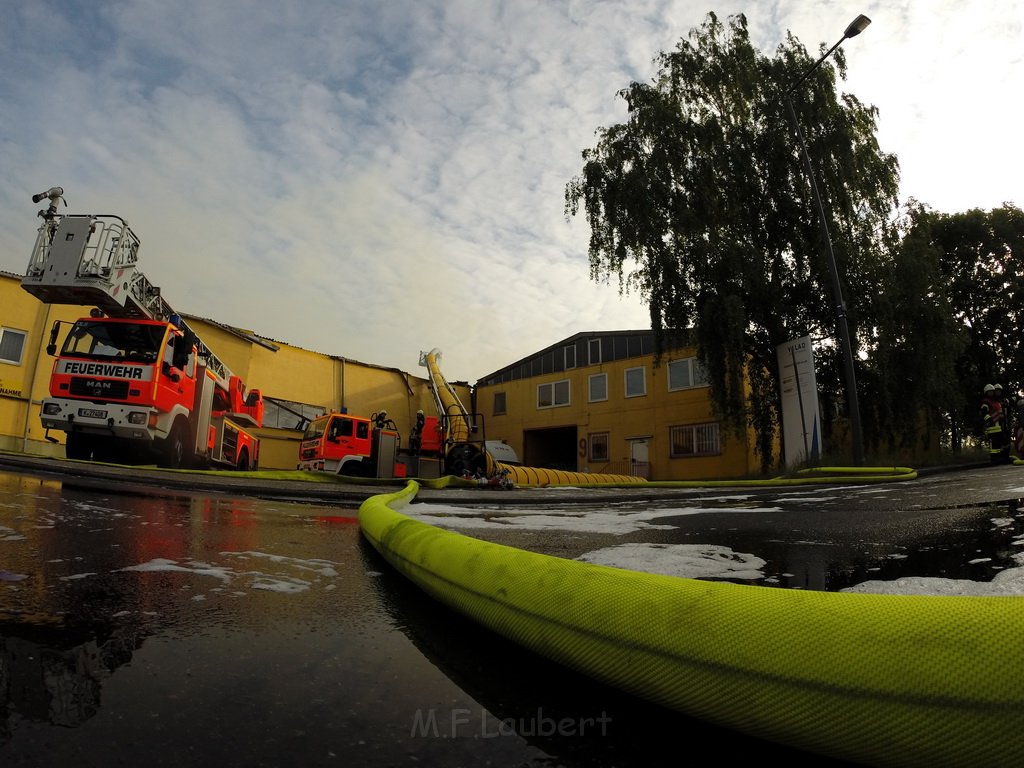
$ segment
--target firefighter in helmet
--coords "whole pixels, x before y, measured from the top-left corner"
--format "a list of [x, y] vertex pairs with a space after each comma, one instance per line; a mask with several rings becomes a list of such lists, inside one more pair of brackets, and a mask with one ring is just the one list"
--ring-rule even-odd
[[410, 452], [414, 455], [418, 455], [422, 445], [422, 433], [425, 423], [425, 416], [422, 409], [417, 411], [415, 424], [410, 437]]
[[983, 391], [983, 397], [980, 410], [983, 422], [985, 434], [989, 447], [989, 455], [992, 463], [1001, 463], [1006, 461], [1008, 445], [1005, 423], [1005, 413], [1001, 385], [995, 384], [986, 384]]

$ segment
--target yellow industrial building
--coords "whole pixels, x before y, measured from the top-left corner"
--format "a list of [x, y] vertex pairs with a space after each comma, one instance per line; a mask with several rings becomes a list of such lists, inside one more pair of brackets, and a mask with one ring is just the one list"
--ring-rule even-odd
[[483, 415], [488, 440], [500, 439], [513, 447], [524, 465], [598, 473], [633, 474], [659, 480], [734, 478], [758, 474], [752, 434], [743, 439], [727, 433], [714, 416], [704, 375], [692, 347], [675, 349], [656, 360], [652, 331], [598, 331], [578, 333], [478, 380], [474, 389], [476, 409]]
[[[436, 411], [428, 380], [394, 369], [302, 349], [206, 319], [185, 316], [190, 325], [211, 349], [251, 388], [261, 389], [265, 400], [264, 426], [254, 431], [261, 438], [260, 467], [264, 469], [295, 469], [304, 424], [315, 416], [333, 410], [368, 416], [385, 409], [404, 437], [409, 434], [418, 409], [430, 414]], [[40, 402], [47, 396], [53, 359], [46, 352], [51, 327], [57, 320], [71, 323], [88, 313], [88, 307], [44, 304], [21, 288], [21, 276], [0, 271], [0, 449], [63, 457], [64, 433], [46, 434], [39, 419]], [[471, 393], [467, 384], [452, 384], [466, 403]]]
[[[651, 331], [581, 332], [483, 378], [472, 389], [467, 383], [451, 383], [462, 402], [480, 415], [481, 439], [504, 441], [515, 450], [524, 465], [601, 473], [629, 473], [660, 480], [741, 477], [757, 473], [752, 436], [742, 439], [727, 434], [713, 417], [708, 392], [692, 349], [677, 350], [656, 364]], [[189, 325], [249, 387], [261, 389], [266, 403], [264, 426], [256, 431], [261, 440], [261, 469], [294, 469], [305, 422], [324, 412], [345, 410], [365, 417], [385, 409], [404, 439], [409, 435], [418, 409], [432, 415], [436, 410], [428, 379], [399, 370], [299, 348], [210, 320], [188, 316]], [[52, 359], [45, 350], [55, 321], [71, 322], [88, 313], [85, 307], [44, 304], [21, 288], [21, 276], [0, 271], [0, 449], [62, 457], [64, 433], [46, 434], [39, 421], [40, 402], [47, 396]]]

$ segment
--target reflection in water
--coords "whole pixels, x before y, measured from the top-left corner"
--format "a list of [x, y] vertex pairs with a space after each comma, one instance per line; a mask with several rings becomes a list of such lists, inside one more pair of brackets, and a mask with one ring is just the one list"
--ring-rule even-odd
[[[410, 730], [422, 745], [416, 750], [421, 760], [442, 742], [447, 746], [451, 739], [524, 742], [531, 748], [531, 765], [554, 765], [586, 768], [679, 765], [686, 755], [712, 752], [717, 759], [745, 761], [754, 753], [760, 759], [794, 761], [810, 759], [804, 753], [680, 715], [611, 688], [525, 650], [426, 597], [423, 592], [387, 564], [365, 540], [362, 545], [368, 568], [381, 572], [377, 584], [380, 598], [397, 628], [407, 635], [418, 650], [473, 701], [458, 703], [443, 702], [438, 706], [406, 714]], [[817, 766], [841, 765], [825, 758], [813, 757]]]
[[[355, 509], [156, 491], [120, 493], [0, 473], [0, 764], [7, 765], [223, 765], [504, 765], [629, 766], [673, 764], [698, 750], [740, 759], [749, 751], [798, 763], [804, 756], [684, 718], [611, 690], [513, 646], [427, 598], [379, 558], [359, 537]], [[898, 568], [922, 556], [947, 558], [951, 568], [976, 548], [1011, 553], [1022, 520], [1005, 512], [952, 515], [892, 538], [899, 546], [801, 532], [780, 526], [704, 532], [680, 528], [656, 533], [680, 541], [707, 540], [764, 558], [766, 578], [792, 572], [792, 586], [838, 588], [871, 568]], [[1004, 554], [970, 567], [995, 568]], [[988, 517], [1014, 518], [996, 531]]]
[[[26, 729], [31, 722], [74, 729], [112, 706], [101, 694], [123, 673], [136, 681], [127, 687], [133, 698], [126, 711], [121, 685], [111, 712], [116, 721], [129, 719], [155, 680], [189, 675], [188, 665], [205, 663], [201, 653], [171, 663], [177, 654], [166, 638], [196, 636], [228, 636], [244, 628], [285, 627], [291, 632], [315, 620], [296, 613], [296, 594], [313, 601], [328, 600], [333, 611], [359, 613], [369, 593], [361, 579], [339, 582], [339, 570], [355, 553], [336, 555], [335, 544], [355, 538], [354, 510], [327, 510], [242, 499], [174, 494], [126, 493], [0, 473], [0, 748], [16, 749], [0, 755], [32, 755], [31, 764], [45, 763]], [[158, 694], [149, 717], [165, 716], [176, 707], [176, 695], [164, 700]], [[208, 663], [208, 680], [222, 682], [217, 676], [232, 665], [216, 660]], [[143, 645], [160, 637], [155, 653], [146, 653]], [[56, 736], [44, 749], [60, 751], [62, 742]]]
[[1024, 499], [994, 505], [922, 510], [919, 515], [908, 519], [900, 516], [860, 526], [837, 521], [835, 514], [777, 513], [770, 516], [753, 515], [740, 527], [703, 528], [695, 518], [661, 518], [679, 527], [671, 532], [657, 532], [648, 537], [662, 542], [715, 544], [765, 560], [762, 579], [732, 579], [738, 583], [836, 592], [869, 580], [891, 581], [906, 576], [915, 576], [988, 581], [1004, 569], [1024, 566], [1020, 556], [1024, 549]]
[[1018, 567], [1022, 564], [1015, 560], [1013, 542], [1024, 533], [1024, 517], [1019, 513], [1020, 501], [990, 506], [930, 511], [928, 524], [906, 531], [896, 544], [876, 542], [862, 542], [859, 553], [846, 556], [841, 552], [826, 563], [821, 589], [839, 590], [870, 580], [892, 581], [905, 576], [925, 576], [986, 582], [1003, 569]]
[[71, 727], [79, 726], [99, 711], [102, 682], [119, 667], [130, 662], [134, 651], [142, 645], [143, 635], [128, 627], [97, 627], [93, 633], [83, 628], [70, 632], [63, 628], [5, 624], [0, 627], [0, 701], [4, 718], [0, 722], [0, 745], [11, 736], [13, 717]]
[[76, 555], [77, 545], [64, 546], [59, 533], [69, 516], [81, 513], [87, 518], [92, 507], [80, 499], [65, 496], [61, 482], [0, 473], [0, 563], [6, 576], [0, 607], [0, 744], [10, 737], [15, 717], [67, 727], [78, 726], [98, 712], [102, 682], [119, 667], [129, 662], [145, 635], [136, 625], [114, 623], [105, 617], [97, 621], [88, 609], [98, 598], [72, 571], [82, 556]]
[[8, 583], [0, 603], [0, 700], [4, 705], [0, 735], [10, 738], [15, 717], [67, 727], [78, 726], [99, 712], [103, 682], [120, 666], [128, 664], [148, 633], [143, 620], [149, 607], [159, 602], [148, 590], [129, 580], [109, 577], [122, 558], [181, 557], [188, 551], [189, 528], [181, 522], [194, 511], [191, 505], [200, 504], [199, 517], [207, 506], [204, 501], [119, 495], [116, 502], [63, 483], [0, 473], [2, 560]]

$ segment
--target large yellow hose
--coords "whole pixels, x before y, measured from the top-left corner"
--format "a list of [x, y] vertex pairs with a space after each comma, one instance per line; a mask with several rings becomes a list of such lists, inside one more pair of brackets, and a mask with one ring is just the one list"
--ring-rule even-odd
[[478, 540], [413, 520], [396, 510], [414, 498], [418, 485], [411, 481], [401, 492], [368, 498], [358, 512], [363, 534], [388, 562], [437, 600], [528, 649], [610, 685], [691, 716], [822, 755], [879, 766], [1018, 766], [1024, 754], [1024, 598], [911, 596], [817, 592], [711, 582], [628, 571], [542, 555]]
[[448, 440], [454, 444], [461, 444], [470, 441], [471, 428], [467, 410], [458, 397], [454, 389], [442, 374], [438, 364], [439, 350], [435, 349], [426, 353], [421, 353], [421, 364], [428, 369], [431, 382], [441, 415], [448, 417]]
[[494, 473], [490, 470], [492, 463], [498, 471], [504, 473], [506, 478], [517, 487], [535, 487], [585, 485], [626, 485], [647, 483], [646, 479], [638, 476], [618, 474], [586, 473], [511, 465], [499, 462], [493, 463], [488, 454], [489, 475]]
[[[501, 473], [507, 481], [518, 487], [569, 485], [620, 485], [646, 482], [644, 478], [628, 475], [587, 473], [526, 467], [495, 462], [491, 455], [486, 454], [486, 473], [489, 478]], [[439, 350], [421, 353], [421, 364], [428, 369], [439, 410], [448, 417], [448, 442], [454, 446], [470, 442], [471, 429], [470, 419], [466, 409], [451, 386], [441, 372], [438, 364]]]

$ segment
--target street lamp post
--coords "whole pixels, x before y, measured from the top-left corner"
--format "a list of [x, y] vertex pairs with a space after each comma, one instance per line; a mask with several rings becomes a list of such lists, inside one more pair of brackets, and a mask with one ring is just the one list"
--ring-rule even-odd
[[846, 29], [841, 39], [837, 42], [785, 92], [784, 96], [807, 170], [812, 192], [816, 205], [832, 283], [837, 324], [844, 360], [846, 395], [851, 427], [851, 434], [855, 466], [864, 466], [864, 455], [859, 404], [851, 342], [841, 282], [823, 205], [810, 157], [791, 97], [792, 92], [804, 82], [839, 46], [842, 42], [861, 33], [871, 22], [867, 16], [859, 15]]

